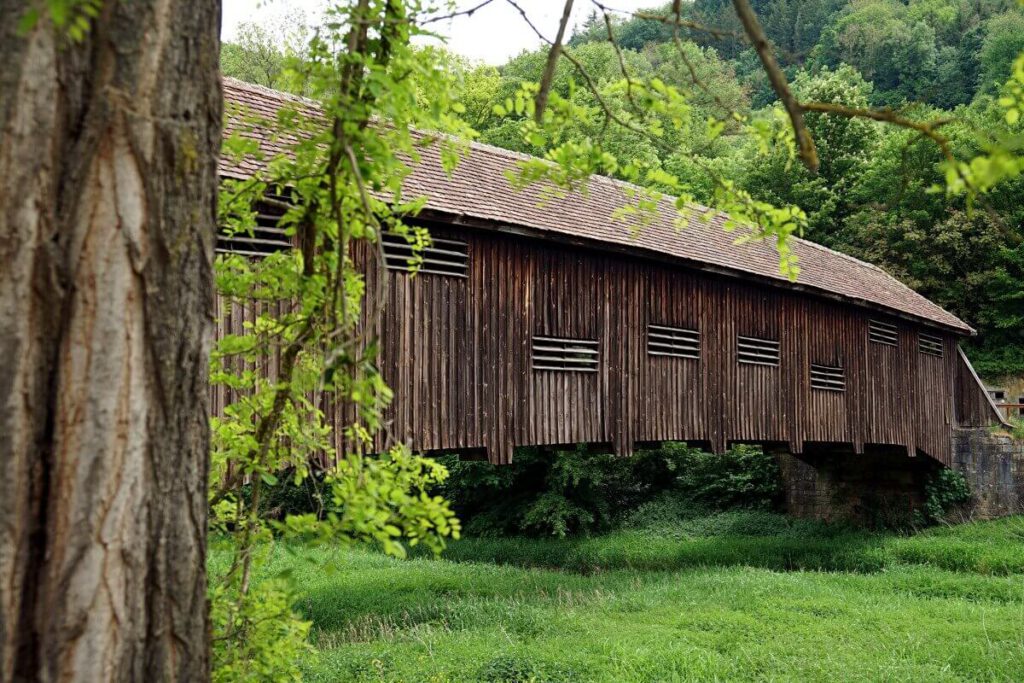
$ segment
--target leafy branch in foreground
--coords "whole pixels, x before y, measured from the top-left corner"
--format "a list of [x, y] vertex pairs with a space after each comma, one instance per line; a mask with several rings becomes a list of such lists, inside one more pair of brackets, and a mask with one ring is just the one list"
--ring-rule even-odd
[[[591, 174], [614, 175], [643, 186], [632, 191], [631, 201], [617, 212], [618, 218], [642, 228], [666, 192], [673, 193], [681, 227], [695, 214], [709, 220], [717, 215], [726, 215], [725, 228], [739, 232], [738, 242], [759, 239], [773, 239], [780, 258], [780, 272], [795, 280], [800, 270], [788, 237], [801, 234], [807, 219], [802, 210], [794, 206], [778, 207], [755, 198], [711, 166], [695, 156], [692, 160], [713, 182], [715, 212], [697, 207], [681, 178], [657, 162], [619, 158], [603, 147], [604, 134], [613, 126], [645, 139], [665, 157], [678, 151], [674, 143], [680, 133], [692, 129], [691, 93], [657, 79], [643, 80], [633, 78], [609, 28], [608, 41], [618, 52], [622, 79], [608, 87], [600, 87], [583, 62], [570, 49], [544, 37], [515, 0], [505, 0], [518, 11], [539, 39], [549, 44], [551, 52], [569, 61], [595, 104], [585, 108], [553, 91], [545, 95], [544, 87], [550, 88], [550, 79], [543, 80], [539, 86], [525, 83], [515, 97], [495, 106], [496, 115], [523, 114], [527, 117], [520, 128], [524, 139], [534, 146], [548, 148], [544, 159], [520, 162], [520, 173], [513, 180], [518, 186], [545, 181], [563, 189], [584, 188]], [[795, 152], [791, 131], [774, 132], [748, 122], [737, 112], [728, 111], [706, 121], [705, 140], [713, 143], [731, 124], [739, 122], [747, 133], [761, 138], [767, 148], [780, 144]], [[599, 135], [566, 140], [564, 132], [580, 120], [604, 118]], [[702, 84], [694, 78], [695, 89]]]
[[[412, 244], [429, 244], [429, 235], [402, 222], [419, 203], [402, 198], [402, 183], [423, 142], [415, 130], [459, 129], [448, 92], [449, 79], [429, 53], [411, 48], [423, 8], [419, 2], [361, 0], [331, 6], [326, 23], [311, 38], [306, 52], [283, 77], [321, 95], [319, 104], [297, 98], [270, 122], [243, 111], [228, 112], [242, 129], [224, 146], [227, 155], [260, 157], [260, 148], [242, 133], [257, 126], [291, 142], [286, 154], [265, 160], [265, 170], [250, 180], [224, 183], [221, 201], [221, 223], [228, 232], [253, 233], [256, 202], [271, 202], [284, 213], [280, 223], [299, 248], [254, 261], [238, 255], [219, 256], [216, 266], [218, 292], [225, 307], [255, 301], [257, 313], [239, 334], [224, 335], [212, 356], [212, 382], [232, 400], [214, 420], [210, 502], [213, 528], [231, 548], [232, 561], [212, 578], [215, 681], [298, 679], [297, 660], [304, 648], [309, 626], [293, 614], [292, 587], [286, 578], [266, 576], [266, 562], [277, 538], [285, 543], [372, 544], [395, 556], [405, 556], [407, 545], [423, 545], [438, 553], [448, 537], [458, 537], [459, 525], [445, 500], [428, 492], [448, 476], [438, 463], [415, 455], [387, 435], [382, 413], [392, 396], [376, 366], [377, 328], [386, 282], [379, 238], [386, 231], [407, 236]], [[317, 511], [268, 520], [264, 498], [286, 467], [299, 484], [317, 467], [321, 504]], [[374, 278], [376, 297], [366, 300], [367, 278]]]
[[[600, 83], [583, 60], [557, 38], [550, 41], [534, 25], [516, 0], [505, 0], [519, 12], [538, 38], [548, 45], [548, 59], [539, 90], [526, 84], [520, 93], [494, 109], [498, 116], [527, 113], [520, 132], [529, 147], [543, 149], [548, 163], [524, 162], [518, 181], [521, 185], [544, 179], [566, 189], [585, 185], [588, 173], [614, 174], [656, 190], [637, 190], [642, 197], [619, 213], [630, 220], [657, 205], [660, 189], [678, 195], [681, 226], [694, 211], [684, 178], [660, 162], [679, 153], [675, 132], [691, 127], [689, 103], [695, 93], [669, 85], [657, 78], [639, 78], [631, 73], [615, 32], [610, 8], [598, 0], [590, 2], [603, 17], [606, 29], [598, 39], [593, 27], [588, 41], [609, 43], [618, 57], [621, 79], [614, 89]], [[784, 129], [763, 120], [750, 121], [743, 113], [723, 107], [707, 121], [706, 140], [710, 143], [738, 121], [747, 134], [759, 139], [764, 154], [780, 147], [793, 159], [799, 158], [814, 175], [820, 164], [816, 142], [805, 120], [807, 115], [820, 115], [879, 122], [917, 134], [935, 144], [943, 156], [940, 166], [945, 182], [931, 189], [951, 196], [964, 195], [969, 209], [995, 186], [1020, 175], [1024, 168], [1024, 142], [1010, 131], [984, 145], [981, 152], [968, 157], [959, 156], [952, 139], [942, 131], [951, 121], [946, 115], [927, 120], [908, 110], [854, 106], [842, 101], [803, 101], [795, 94], [774, 55], [775, 51], [748, 0], [733, 0], [733, 9], [743, 30], [742, 36], [704, 25], [683, 16], [684, 4], [676, 1], [659, 13], [633, 12], [632, 21], [655, 22], [671, 30], [679, 57], [696, 90], [706, 90], [679, 40], [681, 28], [719, 38], [743, 38], [753, 48], [790, 124]], [[801, 234], [807, 222], [803, 211], [795, 206], [777, 206], [751, 195], [715, 166], [694, 155], [688, 162], [702, 171], [714, 186], [713, 203], [716, 209], [728, 214], [727, 228], [741, 230], [741, 240], [774, 238], [780, 257], [780, 270], [794, 280], [800, 272], [787, 240], [792, 234]], [[551, 66], [558, 57], [568, 61], [593, 102], [592, 111], [580, 106], [577, 97], [560, 98], [551, 89]], [[646, 139], [659, 153], [659, 159], [644, 161], [610, 154], [605, 134], [611, 129]], [[1011, 129], [1020, 119], [1020, 59], [999, 100]], [[604, 118], [596, 134], [566, 139], [565, 130], [585, 119]]]

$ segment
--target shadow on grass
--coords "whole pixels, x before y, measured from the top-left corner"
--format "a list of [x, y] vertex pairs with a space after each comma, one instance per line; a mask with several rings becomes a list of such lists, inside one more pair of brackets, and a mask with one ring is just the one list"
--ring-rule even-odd
[[534, 567], [588, 574], [611, 570], [672, 571], [702, 567], [747, 566], [781, 571], [808, 570], [871, 572], [883, 569], [886, 564], [883, 538], [864, 534], [851, 534], [826, 539], [744, 536], [723, 536], [681, 539], [640, 532], [622, 532], [606, 537], [575, 539], [465, 539], [452, 544], [443, 555], [444, 559], [455, 562], [480, 562], [523, 567]]
[[1021, 541], [1024, 517], [984, 523], [984, 535], [977, 534], [978, 523], [909, 535], [869, 532], [848, 527], [796, 521], [762, 513], [735, 514], [727, 513], [668, 527], [621, 531], [601, 536], [577, 538], [468, 538], [452, 543], [442, 557], [453, 562], [473, 562], [541, 568], [587, 574], [611, 570], [672, 571], [701, 567], [745, 566], [780, 571], [833, 571], [873, 573], [894, 565], [923, 565], [952, 571], [996, 575], [1024, 574], [1024, 545]]

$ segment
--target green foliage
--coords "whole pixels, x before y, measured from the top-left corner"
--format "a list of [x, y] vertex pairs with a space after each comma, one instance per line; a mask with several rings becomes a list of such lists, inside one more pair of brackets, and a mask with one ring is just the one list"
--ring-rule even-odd
[[[366, 269], [357, 263], [360, 248], [369, 254], [384, 230], [406, 236], [417, 249], [429, 244], [429, 234], [402, 222], [422, 202], [402, 195], [402, 182], [421, 145], [416, 130], [444, 130], [464, 134], [443, 54], [410, 46], [419, 29], [420, 2], [336, 3], [329, 11], [332, 20], [311, 35], [293, 30], [294, 45], [281, 50], [267, 33], [247, 28], [236, 51], [228, 50], [226, 63], [247, 78], [260, 69], [268, 84], [318, 95], [330, 126], [305, 114], [298, 100], [267, 122], [254, 112], [234, 112], [246, 128], [274, 128], [291, 141], [289, 153], [267, 161], [265, 171], [250, 180], [224, 183], [219, 207], [221, 223], [228, 233], [254, 232], [254, 204], [271, 188], [288, 199], [281, 224], [302, 248], [255, 261], [235, 255], [218, 257], [215, 267], [217, 290], [227, 304], [256, 301], [258, 314], [238, 333], [221, 338], [211, 356], [211, 381], [232, 400], [212, 424], [210, 504], [212, 530], [228, 537], [233, 561], [213, 582], [215, 681], [296, 679], [295, 657], [309, 627], [294, 612], [295, 587], [288, 577], [262, 574], [272, 542], [370, 545], [402, 558], [412, 546], [439, 553], [448, 538], [459, 537], [459, 525], [446, 501], [427, 492], [446, 479], [446, 469], [398, 444], [380, 449], [381, 416], [392, 396], [376, 366], [377, 341], [364, 322], [375, 318], [379, 301], [364, 301]], [[225, 144], [225, 155], [260, 155], [242, 130]], [[337, 434], [323, 412], [324, 404], [345, 417]], [[456, 159], [454, 143], [440, 142], [445, 158]], [[324, 468], [313, 480], [309, 467], [314, 458]], [[272, 373], [260, 371], [274, 359]]]
[[511, 655], [500, 655], [483, 664], [478, 671], [477, 680], [488, 683], [532, 683], [541, 679], [541, 672], [529, 659]]
[[221, 50], [221, 74], [255, 84], [300, 95], [312, 95], [312, 84], [304, 67], [305, 61], [310, 57], [309, 43], [314, 33], [301, 10], [292, 10], [279, 19], [272, 27], [243, 21], [237, 28], [233, 40], [223, 43]]
[[23, 36], [35, 28], [42, 19], [46, 19], [56, 32], [72, 42], [81, 42], [90, 31], [93, 20], [99, 16], [103, 0], [44, 0], [46, 2], [28, 3], [18, 18], [16, 31]]
[[986, 23], [986, 34], [980, 51], [981, 77], [980, 87], [990, 91], [995, 91], [1004, 83], [1011, 72], [1015, 61], [1024, 51], [1024, 14], [1018, 11], [1011, 11], [990, 18]]
[[691, 449], [678, 450], [678, 455], [672, 458], [676, 462], [677, 480], [676, 487], [694, 502], [711, 509], [724, 509], [736, 507], [766, 508], [780, 502], [781, 488], [781, 474], [774, 458], [763, 453], [759, 447], [737, 445], [721, 456]]
[[[806, 116], [806, 125], [815, 139], [821, 161], [818, 173], [814, 174], [801, 165], [793, 163], [792, 155], [785, 149], [771, 147], [765, 152], [751, 143], [746, 147], [741, 180], [742, 186], [754, 196], [779, 204], [793, 204], [808, 208], [807, 237], [826, 244], [835, 244], [845, 221], [855, 212], [862, 198], [856, 186], [857, 181], [871, 163], [880, 134], [878, 124], [870, 121], [811, 113]], [[798, 96], [805, 100], [838, 104], [853, 107], [866, 107], [873, 87], [848, 65], [833, 71], [826, 69], [813, 76], [803, 73], [794, 82], [793, 86]], [[776, 129], [789, 125], [787, 120], [777, 118], [766, 123]]]
[[1013, 63], [1010, 77], [1004, 84], [999, 104], [1005, 108], [1005, 117], [1008, 124], [1015, 127], [1024, 115], [1024, 53], [1016, 58]]
[[[324, 472], [312, 471], [307, 476], [297, 475], [294, 467], [288, 467], [272, 476], [277, 481], [271, 485], [264, 482], [262, 509], [261, 515], [266, 519], [281, 521], [292, 515], [312, 514], [318, 518], [322, 516], [325, 504], [324, 495], [327, 489], [324, 479]], [[240, 494], [247, 505], [251, 502], [253, 484], [248, 483], [241, 487]]]
[[930, 477], [925, 487], [925, 501], [918, 515], [918, 521], [924, 524], [936, 524], [944, 520], [949, 513], [969, 503], [973, 497], [968, 484], [963, 474], [955, 470], [943, 468]]
[[284, 525], [292, 532], [311, 534], [327, 542], [372, 544], [381, 547], [386, 554], [404, 558], [406, 551], [403, 539], [411, 546], [422, 544], [435, 554], [445, 548], [445, 538], [459, 536], [460, 524], [442, 497], [429, 495], [427, 491], [443, 483], [449, 474], [443, 466], [430, 459], [412, 455], [404, 448], [393, 448], [380, 456], [365, 456], [353, 453], [339, 463], [326, 479], [332, 494], [323, 520], [317, 522], [313, 516], [287, 518]]
[[631, 459], [624, 459], [605, 454], [596, 454], [580, 449], [552, 453], [537, 449], [519, 449], [510, 466], [494, 466], [487, 462], [446, 460], [451, 475], [442, 492], [451, 501], [466, 526], [467, 533], [484, 535], [526, 533], [560, 536], [609, 528], [620, 505], [629, 497], [651, 484], [631, 476], [644, 470]]
[[822, 52], [829, 57], [832, 64], [849, 63], [876, 85], [875, 104], [896, 104], [904, 100], [921, 100], [926, 98], [935, 84], [938, 52], [935, 28], [925, 21], [911, 16], [907, 5], [895, 0], [876, 0], [850, 6], [844, 16], [831, 28]]
[[451, 476], [441, 491], [455, 506], [469, 534], [486, 536], [515, 534], [563, 536], [604, 531], [620, 524], [654, 501], [671, 499], [687, 509], [768, 508], [780, 501], [781, 485], [779, 469], [773, 458], [752, 447], [738, 446], [721, 455], [714, 455], [677, 443], [665, 443], [658, 449], [640, 451], [628, 459], [581, 449], [553, 452], [536, 449], [520, 449], [510, 466], [494, 466], [485, 462], [459, 461], [452, 457], [445, 459]]
[[214, 582], [210, 594], [212, 631], [220, 638], [231, 638], [234, 647], [223, 647], [215, 640], [213, 649], [212, 678], [216, 681], [237, 681], [241, 683], [275, 683], [283, 681], [301, 681], [300, 659], [314, 651], [307, 640], [311, 623], [295, 616], [292, 609], [295, 599], [293, 588], [286, 581], [268, 579], [256, 584], [244, 599], [221, 583]]

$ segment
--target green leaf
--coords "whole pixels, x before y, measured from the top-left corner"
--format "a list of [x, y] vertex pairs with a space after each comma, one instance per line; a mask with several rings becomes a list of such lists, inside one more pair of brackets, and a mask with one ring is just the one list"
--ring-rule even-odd
[[28, 33], [35, 27], [39, 20], [40, 14], [37, 8], [31, 7], [24, 12], [18, 21], [16, 30], [19, 36], [24, 36]]

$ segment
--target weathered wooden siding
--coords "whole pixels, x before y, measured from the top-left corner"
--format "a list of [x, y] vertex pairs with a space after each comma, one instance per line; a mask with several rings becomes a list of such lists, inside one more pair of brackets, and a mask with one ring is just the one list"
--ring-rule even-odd
[[[874, 314], [849, 306], [780, 290], [612, 254], [492, 233], [433, 226], [434, 234], [468, 241], [471, 273], [467, 279], [390, 272], [388, 305], [383, 323], [383, 373], [398, 397], [391, 412], [393, 434], [423, 449], [485, 448], [494, 462], [508, 462], [515, 446], [589, 442], [610, 444], [618, 453], [630, 453], [635, 443], [674, 439], [706, 442], [719, 451], [732, 442], [782, 442], [799, 452], [805, 442], [851, 444], [859, 453], [868, 444], [903, 446], [948, 461], [953, 399], [952, 364], [955, 342], [947, 338], [943, 357], [922, 356], [917, 349], [917, 330], [901, 322], [898, 347], [868, 343], [867, 322]], [[530, 369], [532, 336], [597, 340], [601, 359], [597, 373], [582, 373]], [[647, 331], [650, 324], [697, 330], [701, 333], [701, 359], [648, 356]], [[737, 363], [737, 335], [779, 341], [781, 360], [778, 368]], [[844, 368], [846, 387], [842, 392], [810, 388], [810, 363]]]
[[[857, 451], [863, 448], [862, 419], [862, 406], [858, 398], [863, 394], [861, 381], [864, 329], [857, 317], [842, 309], [813, 301], [793, 302], [788, 308], [795, 310], [794, 320], [787, 327], [790, 353], [784, 355], [791, 359], [789, 391], [795, 417], [792, 441], [795, 451], [801, 451], [803, 442], [852, 443]], [[846, 391], [834, 391], [810, 388], [810, 367], [811, 363], [842, 368], [845, 373]]]
[[[431, 225], [432, 235], [466, 241], [469, 255], [467, 278], [387, 271], [380, 366], [397, 399], [388, 411], [389, 434], [422, 450], [485, 449], [491, 462], [508, 463], [516, 446], [600, 443], [628, 455], [637, 443], [667, 440], [699, 441], [720, 452], [733, 442], [780, 442], [799, 454], [807, 443], [847, 445], [859, 453], [871, 446], [899, 446], [949, 463], [951, 430], [955, 424], [991, 423], [990, 409], [974, 377], [965, 375], [954, 336], [928, 329], [944, 341], [942, 357], [919, 353], [917, 325], [865, 309], [788, 290], [623, 255], [477, 229]], [[533, 336], [596, 340], [600, 360], [596, 373], [537, 370], [530, 367]], [[648, 355], [648, 325], [700, 331], [700, 359]], [[737, 336], [778, 341], [780, 361], [776, 367], [738, 363]], [[845, 390], [832, 391], [811, 387], [810, 364], [842, 368]], [[236, 304], [220, 312], [220, 333], [238, 332], [258, 308]], [[896, 347], [869, 342], [867, 325], [872, 318], [898, 326]], [[378, 274], [368, 275], [368, 290], [378, 289]], [[221, 407], [230, 396], [218, 389], [215, 404]]]
[[[648, 305], [635, 307], [638, 319], [635, 329], [640, 334], [620, 335], [634, 342], [623, 355], [629, 358], [647, 357], [648, 362], [636, 364], [636, 382], [626, 382], [635, 388], [636, 397], [623, 395], [623, 412], [635, 405], [631, 428], [639, 416], [645, 416], [646, 434], [651, 440], [683, 439], [688, 440], [711, 439], [709, 426], [712, 414], [707, 405], [708, 370], [713, 362], [714, 347], [709, 329], [710, 318], [706, 312], [707, 284], [695, 279], [678, 280], [668, 269], [660, 267], [648, 269], [636, 264], [625, 276], [625, 280], [634, 282], [638, 293], [628, 298]], [[647, 330], [650, 324], [700, 331], [700, 359], [664, 356], [647, 356], [646, 342]]]

